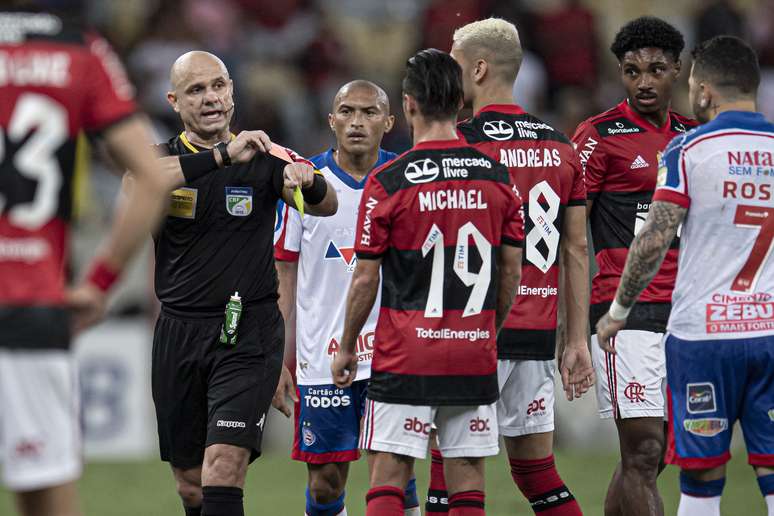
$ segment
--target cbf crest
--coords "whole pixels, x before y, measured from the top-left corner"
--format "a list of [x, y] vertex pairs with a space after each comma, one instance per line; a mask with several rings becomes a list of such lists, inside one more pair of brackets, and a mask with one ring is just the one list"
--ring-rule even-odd
[[225, 198], [227, 211], [230, 215], [234, 216], [243, 217], [251, 214], [253, 205], [253, 187], [225, 187]]

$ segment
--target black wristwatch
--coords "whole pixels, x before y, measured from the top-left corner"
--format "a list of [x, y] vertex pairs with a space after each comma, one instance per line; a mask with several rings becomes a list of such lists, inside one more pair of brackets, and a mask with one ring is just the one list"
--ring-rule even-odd
[[223, 142], [219, 142], [215, 147], [220, 154], [222, 162], [224, 167], [231, 166], [232, 164], [230, 157], [227, 150], [227, 143]]

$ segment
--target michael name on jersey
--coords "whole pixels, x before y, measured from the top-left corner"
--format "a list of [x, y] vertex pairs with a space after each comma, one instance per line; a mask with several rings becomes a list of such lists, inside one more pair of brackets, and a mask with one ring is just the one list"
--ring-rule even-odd
[[489, 207], [483, 197], [483, 191], [476, 189], [447, 189], [419, 193], [419, 212], [442, 210], [483, 210]]

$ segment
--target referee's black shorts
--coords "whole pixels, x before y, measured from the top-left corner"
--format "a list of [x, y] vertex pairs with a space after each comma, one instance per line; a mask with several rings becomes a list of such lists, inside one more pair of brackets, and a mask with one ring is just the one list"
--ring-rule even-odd
[[238, 342], [234, 347], [218, 343], [223, 314], [216, 317], [186, 316], [163, 308], [155, 327], [152, 356], [152, 392], [156, 410], [161, 458], [177, 468], [190, 469], [203, 464], [204, 449], [211, 444], [230, 444], [251, 450], [251, 461], [259, 456], [265, 418], [277, 385], [282, 365], [284, 342], [284, 324], [276, 302], [272, 301], [244, 308], [238, 330]]

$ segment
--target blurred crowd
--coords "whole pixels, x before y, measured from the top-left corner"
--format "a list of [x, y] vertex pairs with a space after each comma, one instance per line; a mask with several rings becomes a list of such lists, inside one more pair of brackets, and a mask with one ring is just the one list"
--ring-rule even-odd
[[[519, 29], [526, 56], [514, 87], [516, 102], [571, 136], [580, 120], [611, 107], [623, 98], [615, 59], [608, 48], [616, 31], [628, 20], [644, 14], [660, 16], [680, 29], [685, 36], [684, 71], [673, 107], [682, 114], [691, 114], [686, 100], [690, 50], [698, 42], [718, 34], [736, 34], [752, 42], [759, 54], [763, 80], [760, 92], [760, 110], [774, 120], [774, 0], [536, 0], [131, 0], [47, 0], [54, 7], [78, 8], [112, 43], [127, 63], [143, 107], [154, 119], [159, 139], [166, 139], [182, 128], [166, 100], [170, 65], [181, 54], [192, 49], [206, 49], [221, 57], [230, 70], [236, 89], [235, 129], [264, 129], [275, 140], [306, 155], [319, 153], [334, 143], [326, 120], [335, 91], [345, 82], [359, 77], [381, 84], [390, 96], [397, 127], [385, 138], [384, 147], [400, 153], [411, 145], [400, 111], [400, 82], [406, 59], [420, 48], [433, 47], [448, 50], [454, 28], [483, 17], [498, 16], [514, 22]], [[117, 182], [98, 178], [95, 188], [105, 190], [105, 200]]]
[[[232, 72], [237, 94], [236, 125], [240, 128], [263, 128], [274, 138], [306, 154], [316, 153], [332, 143], [326, 120], [332, 97], [341, 84], [354, 78], [370, 79], [383, 86], [392, 98], [394, 111], [400, 111], [400, 81], [406, 58], [420, 48], [433, 47], [448, 50], [454, 28], [489, 15], [512, 20], [519, 28], [526, 57], [515, 86], [518, 103], [571, 134], [579, 120], [613, 105], [622, 96], [614, 60], [607, 49], [617, 28], [629, 19], [646, 13], [664, 17], [683, 31], [689, 51], [695, 43], [718, 34], [736, 34], [754, 42], [770, 84], [762, 90], [763, 110], [774, 116], [774, 0], [628, 0], [362, 0], [134, 0], [80, 0], [85, 14], [114, 44], [127, 61], [145, 109], [158, 121], [161, 138], [178, 129], [178, 121], [166, 102], [169, 68], [176, 57], [189, 49], [208, 49], [221, 57]], [[401, 123], [385, 144], [390, 150], [404, 150], [409, 142]], [[685, 111], [684, 94], [678, 95], [678, 109]]]

